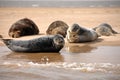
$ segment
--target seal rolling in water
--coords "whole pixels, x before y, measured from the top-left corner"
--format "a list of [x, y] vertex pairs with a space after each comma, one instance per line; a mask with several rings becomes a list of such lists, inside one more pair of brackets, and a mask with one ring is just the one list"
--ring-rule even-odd
[[67, 33], [67, 38], [68, 42], [73, 43], [87, 42], [96, 40], [98, 37], [97, 33], [93, 30], [90, 30], [86, 28], [82, 27], [77, 24], [73, 24], [72, 26], [68, 28]]
[[31, 20], [27, 18], [22, 18], [24, 19], [21, 19], [17, 21], [13, 24], [11, 26], [8, 33], [10, 37], [17, 38], [23, 36], [30, 35], [34, 35], [39, 34], [39, 30], [36, 24]]
[[5, 43], [7, 47], [13, 51], [18, 52], [58, 52], [64, 47], [65, 41], [64, 43], [64, 38], [60, 35], [56, 34], [58, 35], [50, 35], [37, 38], [29, 40], [21, 40], [7, 39], [3, 39], [1, 35], [1, 40]]

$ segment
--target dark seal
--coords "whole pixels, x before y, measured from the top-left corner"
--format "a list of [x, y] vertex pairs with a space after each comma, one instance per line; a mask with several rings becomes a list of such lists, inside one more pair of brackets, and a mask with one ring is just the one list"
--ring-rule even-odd
[[67, 38], [68, 42], [73, 43], [87, 42], [96, 40], [98, 37], [97, 33], [93, 30], [90, 30], [80, 26], [77, 24], [73, 24], [72, 26], [68, 28], [67, 33]]
[[36, 24], [31, 20], [27, 18], [22, 18], [24, 19], [21, 19], [17, 21], [13, 24], [12, 24], [11, 28], [10, 28], [8, 33], [10, 37], [17, 38], [23, 36], [30, 35], [34, 35], [39, 34], [39, 30]]
[[46, 31], [47, 34], [49, 35], [60, 34], [64, 37], [66, 37], [68, 27], [69, 27], [65, 22], [61, 21], [57, 20], [59, 21], [55, 21], [51, 23]]
[[58, 35], [52, 35], [44, 36], [42, 37], [29, 40], [19, 40], [7, 39], [3, 39], [1, 36], [1, 40], [5, 43], [7, 47], [13, 51], [18, 52], [59, 52], [63, 47], [65, 43], [64, 40], [63, 36], [56, 34]]
[[106, 23], [103, 23], [101, 24], [97, 27], [93, 28], [93, 30], [95, 30], [99, 36], [110, 36], [115, 34], [119, 34], [117, 32], [113, 30], [111, 25]]

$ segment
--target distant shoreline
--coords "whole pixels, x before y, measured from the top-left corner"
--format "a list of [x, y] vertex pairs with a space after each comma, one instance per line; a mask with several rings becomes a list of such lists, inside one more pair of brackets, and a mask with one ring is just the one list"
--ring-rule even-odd
[[120, 7], [120, 1], [0, 1], [0, 7], [61, 7], [59, 8], [64, 7], [62, 8], [69, 7]]

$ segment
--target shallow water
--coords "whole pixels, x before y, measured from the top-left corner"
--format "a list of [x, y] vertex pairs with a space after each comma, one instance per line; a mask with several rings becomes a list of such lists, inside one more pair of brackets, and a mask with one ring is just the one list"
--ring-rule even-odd
[[72, 45], [74, 46], [65, 47], [58, 53], [17, 53], [10, 51], [7, 47], [3, 46], [0, 46], [0, 80], [120, 80], [120, 46], [105, 46], [93, 47], [89, 45], [83, 45], [85, 46], [77, 45]]

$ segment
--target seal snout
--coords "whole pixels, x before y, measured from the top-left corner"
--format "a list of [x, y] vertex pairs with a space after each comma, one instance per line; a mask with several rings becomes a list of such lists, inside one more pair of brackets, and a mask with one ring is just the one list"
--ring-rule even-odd
[[54, 39], [54, 43], [57, 45], [64, 45], [65, 43], [64, 38], [60, 35], [56, 35]]
[[63, 44], [64, 42], [65, 41], [61, 38], [59, 38], [58, 42], [59, 44]]
[[22, 33], [18, 30], [19, 31], [10, 32], [9, 35], [14, 38], [17, 38], [21, 36], [20, 34]]

